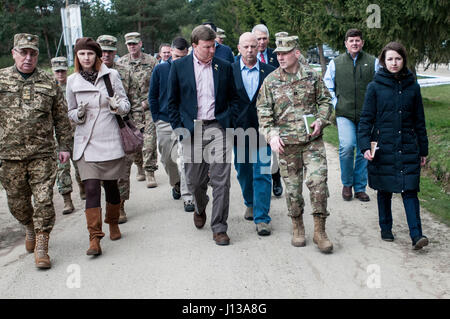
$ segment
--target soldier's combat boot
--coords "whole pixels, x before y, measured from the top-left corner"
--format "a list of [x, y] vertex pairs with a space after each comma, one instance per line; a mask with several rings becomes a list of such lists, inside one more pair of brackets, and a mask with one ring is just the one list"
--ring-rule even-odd
[[303, 247], [306, 245], [305, 232], [303, 220], [303, 215], [302, 215], [295, 217], [291, 217], [293, 226], [293, 233], [292, 237], [291, 244], [296, 247]]
[[71, 193], [67, 193], [62, 195], [64, 200], [64, 207], [62, 213], [64, 215], [72, 213], [74, 210], [75, 209], [71, 199]]
[[25, 225], [26, 236], [25, 239], [25, 245], [26, 251], [30, 253], [34, 252], [36, 240], [36, 238], [33, 221], [32, 221]]
[[127, 216], [125, 212], [124, 207], [125, 200], [121, 200], [120, 204], [119, 217], [118, 223], [120, 224], [128, 222], [127, 221]]
[[121, 204], [111, 204], [107, 202], [106, 203], [106, 214], [104, 222], [108, 224], [109, 224], [110, 238], [112, 240], [117, 240], [121, 238], [121, 233], [118, 225], [119, 221], [120, 209]]
[[35, 257], [35, 261], [36, 267], [42, 269], [46, 269], [51, 268], [51, 264], [50, 259], [48, 255], [48, 251], [49, 233], [45, 232], [38, 232], [36, 235], [36, 243], [34, 251]]
[[154, 172], [152, 172], [146, 171], [145, 173], [147, 180], [147, 188], [152, 188], [157, 187], [157, 184], [154, 176]]
[[142, 165], [137, 165], [137, 172], [136, 177], [137, 181], [145, 181], [146, 179], [145, 173], [144, 169]]
[[81, 183], [79, 184], [80, 198], [82, 200], [86, 200], [86, 195], [84, 185], [85, 184]]
[[314, 215], [314, 233], [313, 242], [318, 246], [319, 250], [323, 253], [331, 253], [333, 249], [333, 245], [331, 241], [329, 240], [325, 231], [325, 226], [326, 216], [325, 218], [320, 216]]
[[100, 240], [106, 235], [102, 231], [102, 224], [101, 207], [97, 207], [95, 208], [90, 208], [86, 209], [85, 213], [87, 222], [87, 226], [89, 233], [89, 238], [90, 244], [89, 248], [86, 253], [88, 255], [93, 255], [97, 256], [103, 254], [100, 245]]

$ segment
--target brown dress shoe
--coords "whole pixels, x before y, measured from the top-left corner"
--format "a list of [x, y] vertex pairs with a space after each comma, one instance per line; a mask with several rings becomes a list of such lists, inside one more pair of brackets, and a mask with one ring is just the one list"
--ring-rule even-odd
[[213, 239], [216, 243], [218, 245], [229, 245], [230, 239], [226, 233], [227, 232], [220, 232], [218, 233], [213, 233]]
[[194, 225], [199, 229], [200, 229], [205, 225], [206, 219], [206, 213], [204, 210], [203, 212], [199, 214], [196, 212], [194, 212], [193, 217], [194, 221]]
[[343, 186], [342, 192], [342, 196], [345, 201], [349, 201], [352, 200], [353, 195], [352, 192], [352, 186]]
[[355, 198], [359, 199], [361, 201], [366, 202], [370, 201], [370, 197], [364, 192], [355, 192]]

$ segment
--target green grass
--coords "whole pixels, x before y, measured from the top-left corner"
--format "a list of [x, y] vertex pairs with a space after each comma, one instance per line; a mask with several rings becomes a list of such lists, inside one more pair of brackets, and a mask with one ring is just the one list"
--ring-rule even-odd
[[[450, 166], [450, 85], [443, 85], [441, 86], [427, 87], [421, 89], [423, 99], [426, 121], [427, 132], [429, 141], [429, 153], [426, 166], [422, 173], [419, 197], [423, 207], [436, 216], [443, 222], [450, 226]], [[339, 145], [337, 128], [334, 124], [325, 128], [324, 133], [324, 140], [338, 148]]]

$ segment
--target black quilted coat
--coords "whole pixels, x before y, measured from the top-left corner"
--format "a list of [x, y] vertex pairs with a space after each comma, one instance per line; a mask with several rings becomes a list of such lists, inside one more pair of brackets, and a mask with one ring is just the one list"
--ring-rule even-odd
[[415, 80], [413, 74], [409, 71], [398, 78], [382, 67], [376, 74], [373, 81], [368, 85], [363, 108], [359, 125], [358, 140], [360, 148], [363, 153], [370, 148], [370, 141], [378, 141], [378, 149], [373, 160], [368, 162], [368, 170], [369, 186], [374, 189], [388, 192], [397, 193], [408, 190], [419, 190], [420, 174], [420, 156], [428, 156], [428, 142], [423, 105], [419, 86]]

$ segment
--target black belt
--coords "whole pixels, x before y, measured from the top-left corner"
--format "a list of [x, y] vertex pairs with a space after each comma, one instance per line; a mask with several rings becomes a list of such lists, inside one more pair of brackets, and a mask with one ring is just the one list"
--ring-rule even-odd
[[202, 120], [202, 123], [205, 125], [209, 125], [217, 122], [219, 122], [215, 119], [211, 120]]

